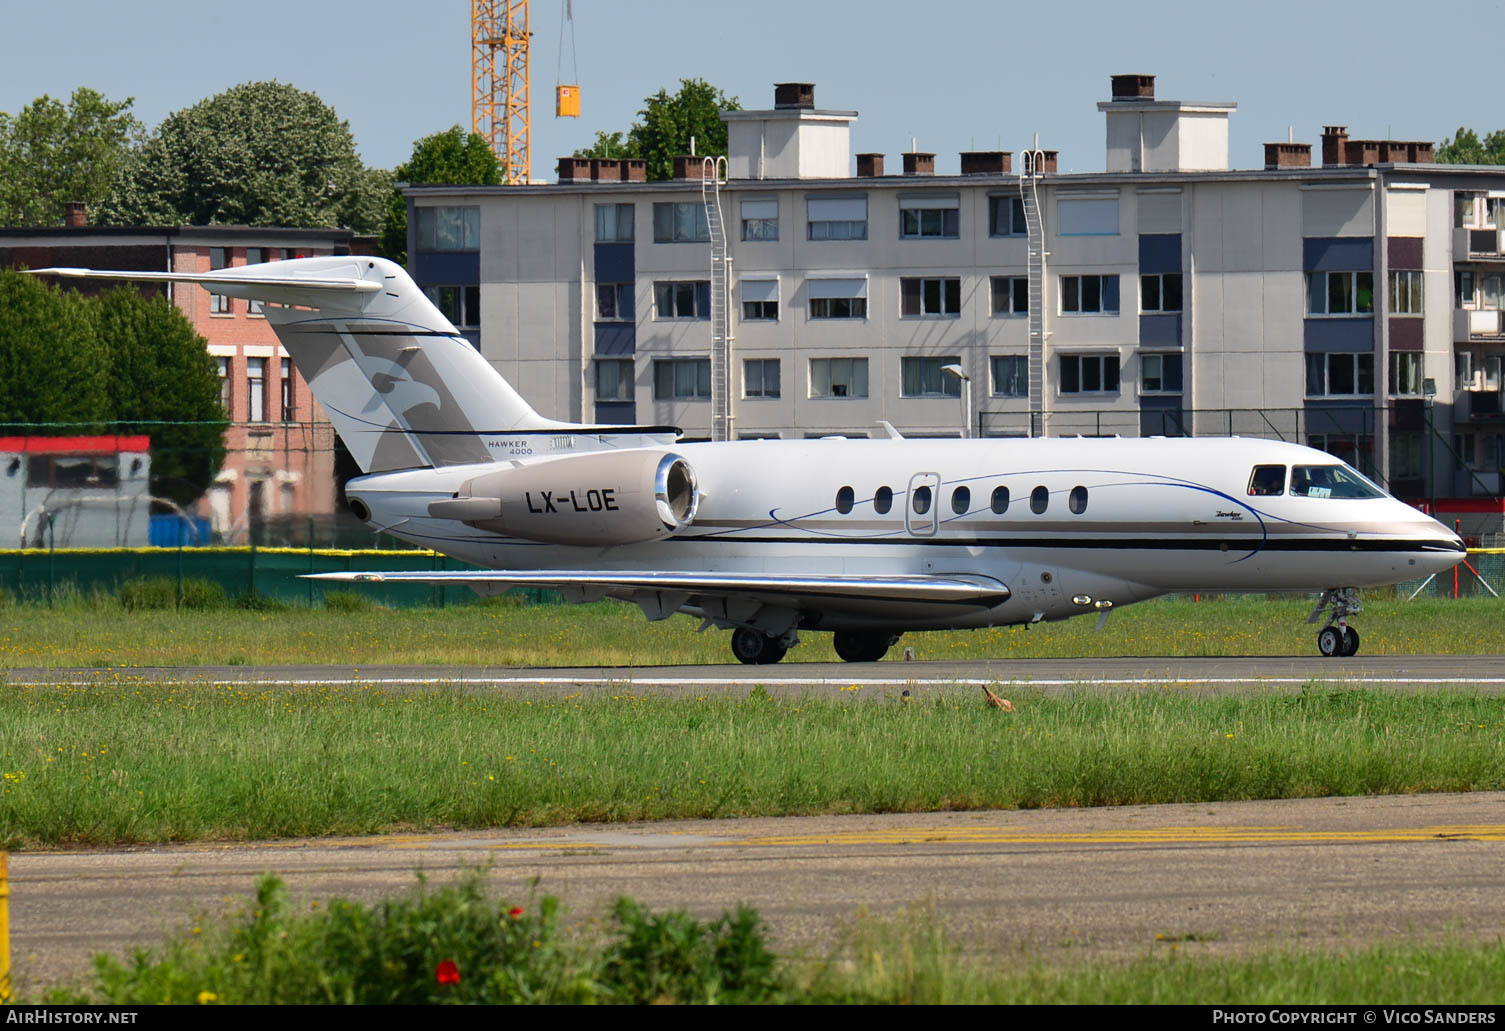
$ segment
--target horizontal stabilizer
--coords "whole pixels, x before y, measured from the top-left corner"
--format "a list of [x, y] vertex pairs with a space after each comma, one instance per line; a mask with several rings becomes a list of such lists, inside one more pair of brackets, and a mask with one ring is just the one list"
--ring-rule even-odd
[[673, 572], [644, 572], [613, 570], [552, 570], [512, 571], [462, 570], [458, 571], [344, 572], [305, 574], [302, 578], [341, 582], [398, 583], [519, 587], [594, 588], [618, 595], [644, 591], [676, 592], [694, 595], [891, 600], [975, 605], [989, 607], [1004, 603], [1011, 595], [1004, 583], [987, 576], [972, 574], [923, 576], [801, 575]]
[[116, 281], [183, 282], [238, 289], [228, 289], [217, 291], [228, 295], [261, 298], [266, 292], [265, 287], [311, 288], [339, 292], [374, 293], [382, 289], [382, 284], [354, 276], [346, 277], [247, 274], [238, 269], [225, 269], [203, 273], [110, 271], [59, 267], [29, 270], [30, 274], [74, 278]]

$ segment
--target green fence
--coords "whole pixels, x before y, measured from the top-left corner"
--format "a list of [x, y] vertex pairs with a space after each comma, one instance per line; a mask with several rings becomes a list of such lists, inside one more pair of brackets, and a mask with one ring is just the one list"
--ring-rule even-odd
[[44, 602], [52, 599], [62, 590], [115, 592], [123, 582], [139, 578], [196, 579], [220, 582], [230, 597], [257, 596], [318, 605], [326, 592], [337, 590], [355, 591], [380, 604], [397, 607], [438, 606], [475, 599], [475, 593], [463, 586], [373, 583], [349, 584], [299, 579], [300, 574], [341, 571], [462, 570], [477, 567], [429, 551], [306, 549], [241, 547], [204, 547], [196, 548], [76, 549], [16, 549], [0, 551], [0, 589], [19, 599]]

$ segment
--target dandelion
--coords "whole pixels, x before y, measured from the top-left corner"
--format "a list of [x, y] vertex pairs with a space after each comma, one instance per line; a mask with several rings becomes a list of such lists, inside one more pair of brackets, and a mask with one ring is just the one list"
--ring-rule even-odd
[[436, 982], [442, 985], [460, 984], [460, 976], [458, 968], [455, 962], [451, 960], [443, 960], [436, 969]]
[[199, 1005], [206, 1005], [217, 1000], [218, 996], [214, 993], [206, 990], [197, 994], [197, 1001]]

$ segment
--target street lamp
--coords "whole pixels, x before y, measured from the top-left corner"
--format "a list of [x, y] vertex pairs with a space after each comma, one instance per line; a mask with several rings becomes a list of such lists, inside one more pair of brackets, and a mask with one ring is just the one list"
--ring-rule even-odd
[[969, 438], [971, 434], [970, 430], [971, 414], [971, 380], [960, 364], [948, 364], [941, 367], [941, 371], [956, 378], [961, 382], [963, 414], [962, 423], [962, 438]]

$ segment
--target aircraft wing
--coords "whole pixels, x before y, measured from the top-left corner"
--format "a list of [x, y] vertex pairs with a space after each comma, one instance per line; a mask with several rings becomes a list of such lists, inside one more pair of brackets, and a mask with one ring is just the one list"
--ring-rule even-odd
[[880, 602], [935, 603], [986, 608], [1002, 604], [1011, 596], [1008, 587], [992, 577], [974, 574], [910, 575], [807, 575], [764, 573], [658, 572], [612, 570], [460, 570], [456, 571], [340, 572], [305, 574], [301, 578], [339, 582], [439, 584], [484, 587], [538, 587], [571, 590], [590, 590], [624, 598], [652, 592], [705, 597], [745, 597], [785, 603], [799, 599], [864, 603]]

